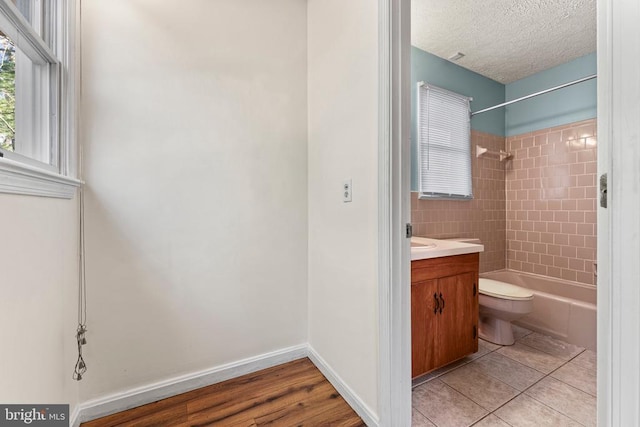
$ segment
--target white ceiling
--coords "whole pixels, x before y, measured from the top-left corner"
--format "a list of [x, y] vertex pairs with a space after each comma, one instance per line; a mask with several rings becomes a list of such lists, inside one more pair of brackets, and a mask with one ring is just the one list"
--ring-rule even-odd
[[466, 55], [455, 63], [499, 82], [506, 84], [596, 51], [596, 0], [412, 0], [412, 45], [445, 59], [459, 51]]

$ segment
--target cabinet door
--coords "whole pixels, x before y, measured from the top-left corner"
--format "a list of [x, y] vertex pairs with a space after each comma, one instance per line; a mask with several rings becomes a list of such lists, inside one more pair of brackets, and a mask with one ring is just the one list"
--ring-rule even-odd
[[442, 315], [440, 315], [438, 321], [436, 366], [443, 365], [477, 351], [478, 347], [477, 336], [478, 309], [477, 282], [477, 273], [469, 272], [438, 279], [438, 296], [443, 306]]
[[437, 296], [437, 280], [425, 280], [417, 282], [411, 284], [411, 321], [412, 329], [411, 333], [412, 339], [412, 378], [427, 372], [435, 367], [436, 359], [435, 341], [437, 320], [441, 316], [439, 312], [435, 312], [436, 305], [435, 296]]

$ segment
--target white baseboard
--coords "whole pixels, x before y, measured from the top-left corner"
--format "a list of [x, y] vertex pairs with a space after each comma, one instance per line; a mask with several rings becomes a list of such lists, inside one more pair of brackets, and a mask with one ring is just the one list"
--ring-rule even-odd
[[74, 409], [74, 415], [70, 417], [70, 427], [78, 427], [80, 423], [95, 419], [133, 408], [196, 389], [292, 361], [308, 356], [307, 345], [304, 344], [279, 350], [201, 371], [188, 374], [139, 387], [80, 404]]
[[308, 357], [346, 401], [362, 419], [368, 427], [376, 427], [380, 424], [378, 418], [363, 401], [359, 397], [340, 377], [315, 350], [310, 346], [308, 346]]
[[78, 427], [81, 423], [133, 408], [213, 384], [217, 383], [302, 358], [307, 356], [369, 427], [378, 427], [378, 418], [371, 410], [312, 347], [304, 344], [279, 350], [201, 371], [188, 374], [139, 387], [80, 404], [75, 407], [70, 419], [70, 427]]
[[81, 421], [80, 416], [80, 410], [79, 405], [76, 404], [73, 409], [73, 410], [70, 415], [69, 420], [69, 426], [72, 427], [77, 427], [79, 426]]

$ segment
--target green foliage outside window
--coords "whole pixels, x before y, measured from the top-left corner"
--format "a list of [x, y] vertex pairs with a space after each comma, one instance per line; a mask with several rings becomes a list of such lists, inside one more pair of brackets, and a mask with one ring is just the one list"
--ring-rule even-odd
[[15, 142], [15, 47], [11, 41], [0, 32], [0, 148], [13, 151]]

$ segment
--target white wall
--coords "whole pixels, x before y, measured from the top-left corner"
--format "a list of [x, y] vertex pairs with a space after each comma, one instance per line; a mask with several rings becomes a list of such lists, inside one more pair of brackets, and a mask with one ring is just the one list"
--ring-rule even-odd
[[187, 3], [170, 0], [85, 0], [82, 12], [83, 85], [82, 90], [83, 135], [86, 149], [88, 282], [90, 335], [87, 352], [90, 369], [81, 395], [85, 400], [307, 342], [307, 185], [306, 2], [298, 0], [193, 0]]
[[0, 210], [3, 223], [0, 242], [0, 403], [36, 404], [49, 403], [71, 404], [71, 412], [78, 401], [78, 386], [71, 378], [76, 358], [74, 337], [76, 329], [78, 218], [76, 200], [63, 200], [26, 196], [0, 194]]
[[[310, 0], [308, 4], [309, 76], [309, 334], [309, 343], [375, 415], [377, 411], [378, 324], [377, 305], [377, 230], [378, 64], [378, 19], [377, 2], [366, 0]], [[353, 203], [343, 203], [341, 197], [341, 181], [351, 177], [353, 184]]]

